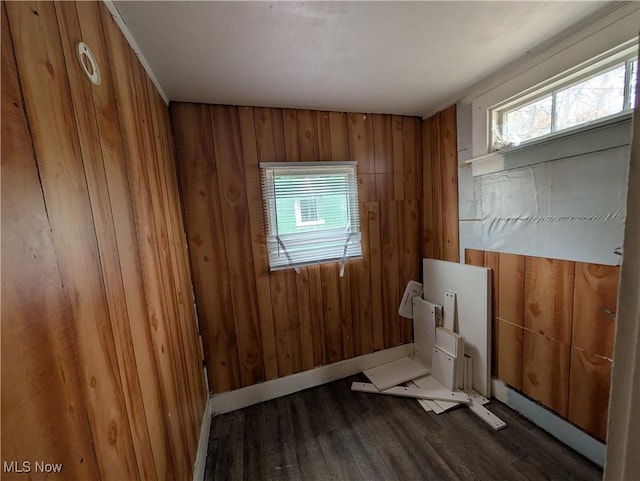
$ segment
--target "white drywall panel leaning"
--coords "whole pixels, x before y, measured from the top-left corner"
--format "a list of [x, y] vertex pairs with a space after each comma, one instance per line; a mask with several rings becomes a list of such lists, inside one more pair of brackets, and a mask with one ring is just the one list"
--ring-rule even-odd
[[372, 383], [381, 391], [398, 385], [412, 379], [426, 375], [430, 372], [426, 366], [418, 360], [410, 357], [405, 357], [394, 361], [362, 371]]
[[423, 269], [424, 299], [432, 303], [442, 303], [447, 291], [456, 293], [457, 303], [458, 333], [465, 338], [465, 350], [473, 359], [473, 388], [485, 397], [490, 397], [491, 340], [490, 307], [491, 290], [490, 281], [490, 270], [485, 268], [432, 259], [423, 259]]

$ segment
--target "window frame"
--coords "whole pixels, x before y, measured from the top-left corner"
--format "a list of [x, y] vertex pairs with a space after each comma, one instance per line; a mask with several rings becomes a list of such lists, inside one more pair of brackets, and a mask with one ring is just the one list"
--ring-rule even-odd
[[[270, 271], [274, 271], [293, 268], [298, 272], [300, 267], [337, 262], [341, 264], [341, 276], [346, 260], [363, 258], [362, 253], [357, 173], [357, 161], [315, 161], [311, 162], [260, 162], [265, 238]], [[336, 227], [291, 233], [281, 233], [281, 226], [278, 222], [277, 200], [278, 196], [275, 190], [275, 177], [291, 175], [325, 176], [333, 174], [347, 174], [347, 182], [344, 192], [346, 196], [348, 223], [348, 230], [342, 231]], [[305, 253], [296, 257], [296, 253], [290, 254], [289, 250], [303, 246], [310, 252], [315, 252], [311, 245], [320, 243], [319, 241], [338, 243], [344, 241], [344, 250], [341, 245], [339, 255], [319, 255], [311, 258]], [[295, 199], [294, 204], [296, 227], [306, 227], [321, 226], [325, 224], [325, 218], [315, 221], [305, 222], [298, 218], [299, 210], [299, 199]], [[317, 246], [316, 252], [327, 254], [330, 250], [333, 254], [338, 254], [338, 247]], [[307, 192], [302, 192], [300, 198], [314, 198], [317, 203], [317, 194], [311, 195]]]
[[[605, 58], [596, 57], [585, 63], [568, 70], [546, 81], [541, 83], [491, 107], [488, 112], [488, 128], [489, 152], [497, 152], [510, 147], [496, 148], [497, 133], [502, 134], [505, 115], [551, 96], [551, 124], [549, 133], [522, 141], [519, 145], [525, 145], [529, 143], [539, 141], [567, 131], [597, 122], [603, 122], [626, 114], [635, 107], [629, 104], [632, 98], [631, 73], [631, 65], [635, 60], [637, 69], [638, 45], [625, 43]], [[623, 109], [613, 114], [560, 129], [556, 127], [557, 102], [556, 97], [560, 92], [619, 67], [625, 65], [625, 77], [623, 91]]]

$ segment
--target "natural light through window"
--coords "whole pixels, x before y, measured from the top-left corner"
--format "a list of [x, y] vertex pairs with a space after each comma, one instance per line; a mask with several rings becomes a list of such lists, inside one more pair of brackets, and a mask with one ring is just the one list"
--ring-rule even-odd
[[343, 264], [347, 259], [361, 257], [360, 228], [356, 171], [356, 162], [292, 162], [288, 163], [261, 163], [268, 252], [271, 270], [290, 268], [325, 262], [339, 262]]
[[624, 52], [624, 56], [607, 63], [600, 63], [596, 68], [592, 66], [571, 74], [564, 80], [557, 80], [550, 86], [512, 99], [507, 103], [492, 110], [492, 150], [498, 150], [519, 145], [524, 142], [567, 129], [602, 119], [633, 109], [635, 102], [635, 86], [637, 78], [637, 53], [633, 50]]

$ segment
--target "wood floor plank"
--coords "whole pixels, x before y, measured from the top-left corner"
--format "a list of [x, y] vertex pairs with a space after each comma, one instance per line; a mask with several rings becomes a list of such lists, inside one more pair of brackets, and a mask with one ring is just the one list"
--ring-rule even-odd
[[[214, 418], [211, 435], [205, 480], [222, 479], [243, 479], [233, 469], [233, 463], [221, 457], [221, 453], [231, 453], [223, 444], [233, 445], [231, 428], [244, 432], [244, 479], [291, 479], [292, 473], [304, 480], [435, 480], [557, 480], [572, 479], [593, 481], [601, 479], [602, 471], [580, 455], [563, 445], [504, 405], [496, 401], [489, 403], [489, 409], [506, 422], [508, 427], [498, 432], [492, 430], [468, 409], [458, 408], [441, 415], [424, 412], [415, 400], [373, 395], [349, 391], [351, 382], [365, 380], [361, 374]], [[210, 464], [211, 459], [219, 460], [221, 467]], [[233, 423], [242, 418], [245, 427]]]

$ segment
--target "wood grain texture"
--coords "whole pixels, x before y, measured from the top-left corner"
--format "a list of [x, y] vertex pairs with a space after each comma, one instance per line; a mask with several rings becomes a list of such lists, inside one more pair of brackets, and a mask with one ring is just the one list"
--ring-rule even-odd
[[[31, 139], [19, 83], [4, 2], [0, 7], [2, 18], [2, 87], [1, 91], [2, 127], [1, 159], [2, 167], [2, 289], [2, 374], [2, 451], [4, 460], [53, 459], [65, 465], [65, 479], [95, 479], [99, 477], [97, 460], [92, 443], [77, 365], [79, 357], [74, 340], [73, 315], [70, 301], [62, 285]], [[5, 472], [2, 479], [22, 479], [25, 475]], [[62, 479], [61, 475], [50, 479]]]
[[571, 355], [569, 403], [568, 419], [586, 431], [602, 441], [606, 441], [609, 397], [612, 363], [609, 359], [590, 353], [573, 345]]
[[505, 282], [498, 282], [497, 288], [499, 292], [496, 313], [497, 317], [510, 323], [521, 326], [524, 326], [524, 285], [525, 257], [519, 255], [499, 253], [499, 277]]
[[480, 267], [484, 267], [485, 251], [474, 249], [465, 249], [465, 264], [470, 265], [478, 266]]
[[240, 364], [240, 370], [243, 386], [251, 385], [264, 379], [264, 367], [258, 315], [257, 293], [253, 271], [253, 262], [246, 192], [239, 123], [237, 109], [230, 107], [214, 107], [210, 109], [212, 120], [211, 124], [221, 209], [227, 259], [233, 260], [229, 265], [229, 277], [233, 306], [233, 312]]
[[498, 318], [497, 321], [497, 334], [496, 336], [498, 349], [493, 349], [497, 359], [496, 373], [497, 377], [518, 390], [522, 390], [523, 356], [523, 340], [524, 332], [523, 328]]
[[611, 359], [613, 355], [613, 343], [615, 328], [615, 314], [617, 310], [617, 299], [620, 267], [614, 266], [609, 266], [576, 262], [575, 273], [575, 283], [573, 301], [573, 322], [572, 345], [598, 355]]
[[361, 380], [357, 375], [214, 418], [208, 446], [205, 480], [294, 479], [317, 479], [382, 480], [386, 481], [424, 479], [452, 480], [467, 479], [507, 479], [517, 481], [555, 479], [597, 480], [602, 478], [602, 470], [501, 403], [492, 401], [488, 408], [507, 423], [508, 428], [494, 433], [467, 409], [455, 409], [442, 416], [424, 412], [415, 400], [350, 392], [350, 382]]
[[[267, 378], [277, 377], [374, 351], [412, 340], [411, 325], [397, 317], [398, 304], [406, 282], [420, 277], [420, 216], [422, 188], [422, 134], [420, 119], [394, 116], [284, 109], [210, 106], [175, 103], [171, 107], [194, 284], [204, 340], [210, 383], [216, 393], [243, 385], [241, 343], [247, 342], [238, 310], [244, 307], [255, 318], [252, 336], [263, 344], [262, 356], [256, 356]], [[260, 181], [259, 162], [286, 161], [358, 161], [359, 193], [363, 258], [348, 262], [341, 278], [338, 263], [304, 267], [298, 276], [293, 270], [269, 272]], [[247, 306], [238, 306], [235, 294], [254, 286], [257, 293], [256, 302], [248, 299]], [[226, 196], [230, 190], [241, 199], [231, 206]], [[395, 174], [402, 179], [402, 191], [396, 189]], [[253, 259], [250, 264], [234, 265], [242, 258]], [[212, 112], [214, 121], [206, 120], [206, 111]], [[212, 271], [211, 262], [221, 267]], [[215, 112], [223, 112], [217, 122]], [[231, 176], [236, 171], [240, 173], [234, 180]], [[234, 277], [230, 271], [240, 269]]]
[[[409, 172], [415, 171], [422, 172], [423, 197], [421, 247], [424, 257], [429, 257], [456, 262], [459, 261], [458, 191], [457, 180], [457, 161], [456, 106], [454, 105], [422, 121], [422, 142], [418, 141], [418, 134], [415, 141], [407, 141], [406, 135], [404, 150], [408, 145], [415, 146], [416, 153], [424, 160], [416, 167], [410, 167]], [[408, 194], [405, 182], [405, 196]]]
[[523, 338], [523, 363], [522, 386], [523, 392], [563, 416], [567, 418], [568, 405], [570, 354], [570, 346], [536, 332], [525, 330]]
[[[200, 350], [184, 236], [171, 135], [167, 109], [105, 7], [98, 3], [24, 3], [2, 4], [2, 135], [3, 187], [2, 191], [3, 315], [2, 383], [3, 453], [15, 459], [39, 459], [63, 463], [63, 479], [181, 479], [191, 477], [205, 402]], [[82, 40], [89, 43], [101, 68], [102, 83], [95, 87], [81, 73], [74, 47]], [[14, 351], [5, 344], [14, 334], [24, 336], [23, 347]], [[22, 294], [20, 305], [12, 301], [29, 279], [29, 296]], [[14, 205], [14, 186], [21, 189], [20, 205]], [[34, 278], [36, 265], [43, 279]], [[13, 232], [22, 236], [16, 245]]]
[[575, 264], [570, 261], [533, 257], [526, 257], [525, 264], [524, 317], [524, 327], [559, 341], [567, 345], [571, 344], [574, 273]]

